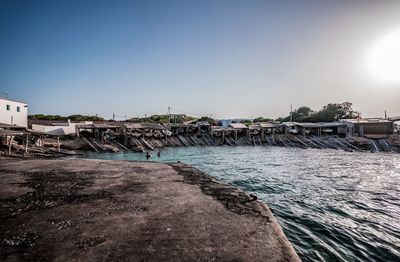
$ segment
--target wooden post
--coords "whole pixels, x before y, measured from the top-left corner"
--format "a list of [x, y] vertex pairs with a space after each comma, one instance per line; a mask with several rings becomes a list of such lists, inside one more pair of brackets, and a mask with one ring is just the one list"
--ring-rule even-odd
[[28, 153], [28, 146], [29, 140], [29, 136], [27, 133], [26, 137], [25, 148], [25, 153]]
[[221, 144], [224, 143], [225, 137], [225, 130], [223, 130], [222, 133], [222, 139]]
[[10, 136], [8, 140], [9, 140], [8, 156], [9, 155], [11, 155], [12, 143], [14, 137], [12, 136]]
[[57, 138], [57, 148], [59, 152], [60, 150], [60, 144], [59, 135]]
[[128, 141], [126, 131], [127, 130], [123, 129], [124, 142], [124, 146], [127, 146], [128, 145]]

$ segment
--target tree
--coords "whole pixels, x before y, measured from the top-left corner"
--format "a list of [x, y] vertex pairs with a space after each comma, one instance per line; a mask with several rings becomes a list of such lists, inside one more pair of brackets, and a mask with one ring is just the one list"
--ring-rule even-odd
[[273, 120], [274, 119], [262, 117], [258, 117], [253, 120], [254, 123], [263, 122], [269, 122]]
[[310, 117], [310, 120], [314, 122], [327, 122], [338, 121], [339, 119], [350, 118], [354, 118], [357, 116], [357, 112], [355, 112], [352, 108], [352, 103], [348, 102], [345, 102], [340, 104], [336, 103], [329, 103], [328, 105], [324, 106], [321, 110], [314, 114]]
[[216, 125], [216, 123], [215, 119], [214, 119], [210, 117], [204, 116], [198, 119], [199, 122], [208, 122], [212, 127], [212, 125]]
[[[162, 115], [155, 114], [157, 115], [152, 115], [148, 117], [142, 118], [137, 117], [131, 118], [126, 121], [130, 122], [134, 122], [151, 123], [158, 123], [162, 124], [164, 123], [168, 123], [170, 119], [170, 116], [167, 114], [160, 114]], [[195, 118], [189, 116], [183, 115], [171, 115], [171, 122], [174, 123], [181, 123], [192, 120]]]
[[296, 116], [296, 118], [304, 118], [308, 117], [313, 113], [312, 109], [306, 106], [301, 106], [303, 107], [299, 107], [297, 110], [296, 109], [294, 113]]
[[[329, 122], [338, 121], [339, 119], [350, 118], [355, 118], [358, 113], [352, 109], [352, 103], [348, 102], [344, 102], [342, 103], [330, 103], [326, 105], [319, 111], [315, 112], [310, 108], [306, 106], [300, 107], [292, 112], [292, 117], [293, 121], [298, 122]], [[275, 120], [277, 121], [283, 122], [290, 121], [291, 118], [290, 115], [284, 118], [279, 118]]]
[[34, 115], [29, 115], [28, 117], [29, 119], [38, 120], [44, 120], [61, 121], [65, 121], [69, 119], [72, 121], [104, 121], [104, 118], [96, 116], [84, 115], [77, 114], [68, 116], [52, 115], [36, 114]]

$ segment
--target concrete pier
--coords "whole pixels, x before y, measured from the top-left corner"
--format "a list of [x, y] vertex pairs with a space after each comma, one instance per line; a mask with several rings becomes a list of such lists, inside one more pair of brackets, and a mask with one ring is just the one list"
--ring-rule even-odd
[[222, 183], [187, 165], [142, 162], [85, 160], [1, 160], [0, 168], [0, 261], [35, 260], [56, 261], [301, 261], [268, 208], [256, 199], [231, 186]]

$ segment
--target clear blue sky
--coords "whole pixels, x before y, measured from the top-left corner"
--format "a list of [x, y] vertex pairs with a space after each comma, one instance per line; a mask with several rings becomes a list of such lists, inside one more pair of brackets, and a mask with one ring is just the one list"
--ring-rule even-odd
[[97, 114], [110, 118], [113, 112], [120, 116], [133, 116], [166, 112], [168, 105], [188, 112], [213, 114], [218, 117], [282, 116], [287, 114], [291, 103], [296, 107], [304, 105], [317, 109], [329, 102], [350, 101], [367, 116], [381, 116], [386, 108], [390, 114], [400, 114], [400, 85], [390, 85], [373, 81], [363, 69], [363, 58], [370, 44], [391, 29], [400, 28], [400, 1], [302, 1], [298, 0], [288, 1], [166, 1], [40, 1], [0, 0], [0, 91], [9, 93], [10, 98], [29, 102], [31, 113], [62, 114]]

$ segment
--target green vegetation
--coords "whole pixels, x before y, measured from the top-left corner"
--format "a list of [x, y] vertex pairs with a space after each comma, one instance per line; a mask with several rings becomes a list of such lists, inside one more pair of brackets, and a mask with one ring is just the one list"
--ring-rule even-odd
[[250, 120], [242, 120], [238, 122], [241, 123], [247, 126], [251, 125], [253, 122]]
[[205, 122], [207, 122], [211, 125], [217, 125], [217, 121], [215, 119], [205, 116], [200, 118], [199, 117], [198, 121]]
[[[338, 119], [351, 118], [356, 118], [359, 113], [352, 109], [352, 103], [348, 102], [342, 103], [330, 103], [326, 105], [319, 111], [314, 111], [310, 108], [306, 106], [301, 106], [292, 112], [292, 119], [296, 122], [326, 122], [337, 121]], [[157, 114], [142, 118], [137, 117], [128, 119], [127, 122], [148, 123], [168, 123], [171, 116], [171, 123], [182, 123], [196, 119], [192, 117], [181, 114], [173, 114], [170, 116], [167, 114]], [[68, 116], [52, 115], [36, 114], [34, 115], [29, 115], [28, 119], [43, 120], [61, 120], [65, 121], [69, 119], [72, 121], [106, 121], [102, 117], [86, 115], [81, 115], [77, 114]], [[262, 117], [257, 117], [252, 122], [249, 120], [244, 120], [240, 122], [247, 125], [252, 123], [273, 121], [273, 119]], [[209, 117], [205, 116], [198, 119], [198, 121], [205, 121], [212, 125], [216, 125], [218, 121]], [[290, 115], [283, 118], [282, 117], [275, 120], [281, 122], [290, 121]]]
[[[143, 122], [148, 123], [168, 123], [169, 121], [169, 115], [165, 114], [163, 115], [153, 115], [148, 117], [142, 118], [134, 117], [136, 118], [131, 118], [126, 121], [130, 122], [143, 123]], [[183, 115], [171, 115], [171, 122], [174, 123], [182, 123], [188, 121], [194, 120], [195, 118], [189, 116]]]
[[[340, 119], [351, 118], [356, 118], [359, 113], [352, 109], [352, 103], [348, 102], [342, 103], [330, 103], [325, 106], [320, 110], [315, 112], [308, 107], [304, 106], [300, 107], [292, 112], [292, 120], [295, 122], [329, 122], [336, 121]], [[290, 115], [284, 118], [279, 118], [275, 120], [281, 122], [290, 121]]]
[[253, 123], [264, 122], [268, 122], [273, 121], [273, 119], [262, 117], [258, 117], [254, 119], [253, 122]]
[[95, 116], [85, 115], [81, 115], [77, 114], [68, 116], [52, 115], [36, 114], [34, 115], [29, 115], [28, 118], [34, 120], [50, 120], [61, 121], [65, 121], [69, 119], [72, 121], [105, 121], [105, 119], [101, 117]]

